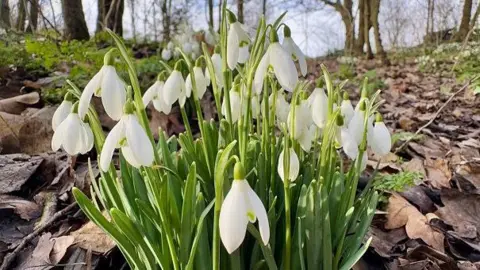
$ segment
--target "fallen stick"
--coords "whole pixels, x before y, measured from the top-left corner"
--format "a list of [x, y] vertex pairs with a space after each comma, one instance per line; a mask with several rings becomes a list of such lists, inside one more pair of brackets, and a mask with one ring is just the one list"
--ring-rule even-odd
[[411, 136], [399, 147], [395, 150], [394, 154], [396, 154], [401, 150], [415, 137], [424, 129], [434, 122], [433, 121], [438, 117], [438, 116], [443, 109], [452, 101], [454, 97], [466, 89], [471, 83], [479, 78], [478, 76], [470, 80], [461, 88], [450, 96], [450, 97], [437, 111], [433, 116], [426, 124], [421, 127]]
[[36, 229], [31, 233], [23, 238], [19, 245], [10, 253], [4, 257], [4, 260], [1, 266], [0, 265], [0, 270], [7, 270], [9, 266], [13, 261], [20, 251], [33, 239], [59, 218], [63, 216], [68, 212], [74, 208], [77, 204], [78, 203], [74, 202], [69, 205], [60, 211], [54, 214], [48, 221], [44, 223]]

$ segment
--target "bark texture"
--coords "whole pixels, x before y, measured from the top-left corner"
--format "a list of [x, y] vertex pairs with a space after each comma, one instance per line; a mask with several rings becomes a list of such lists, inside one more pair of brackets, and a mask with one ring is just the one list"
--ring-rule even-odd
[[69, 40], [75, 39], [78, 40], [85, 40], [89, 39], [89, 35], [87, 26], [85, 20], [84, 12], [83, 11], [82, 0], [62, 0], [62, 9], [65, 26], [64, 34], [66, 39]]

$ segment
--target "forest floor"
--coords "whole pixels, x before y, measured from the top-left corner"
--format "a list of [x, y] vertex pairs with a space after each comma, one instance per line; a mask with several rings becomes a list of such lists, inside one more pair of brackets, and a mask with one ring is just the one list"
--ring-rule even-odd
[[[319, 71], [319, 63], [325, 64], [338, 81], [350, 79], [344, 88], [358, 101], [359, 89], [364, 77], [369, 77], [368, 87], [373, 91], [381, 89], [385, 102], [380, 109], [387, 125], [394, 135], [392, 153], [380, 159], [374, 156], [369, 157], [368, 173], [372, 173], [378, 165], [378, 171], [374, 178], [376, 187], [383, 196], [369, 233], [373, 240], [370, 248], [356, 269], [480, 269], [480, 216], [480, 98], [476, 82], [471, 82], [454, 71], [458, 61], [445, 59], [426, 60], [418, 56], [392, 57], [392, 65], [380, 66], [373, 60], [356, 60], [346, 65], [344, 57], [311, 60], [309, 70]], [[2, 269], [47, 269], [62, 267], [66, 269], [82, 269], [86, 265], [94, 269], [119, 269], [118, 262], [123, 260], [113, 242], [99, 229], [86, 219], [74, 202], [70, 191], [73, 186], [89, 191], [90, 178], [87, 168], [88, 157], [92, 158], [92, 166], [96, 167], [96, 153], [72, 158], [61, 152], [53, 153], [49, 144], [52, 134], [51, 119], [56, 106], [45, 102], [43, 91], [52, 85], [64, 83], [69, 71], [61, 70], [42, 75], [33, 75], [23, 69], [6, 66], [0, 68], [0, 262], [9, 262], [11, 266]], [[151, 126], [160, 126], [171, 135], [183, 131], [179, 114], [163, 115], [150, 110]], [[105, 130], [111, 128], [113, 123], [99, 111]], [[318, 72], [309, 75], [312, 79], [318, 77]], [[206, 114], [215, 115], [214, 107]], [[212, 99], [207, 94], [206, 105]]]

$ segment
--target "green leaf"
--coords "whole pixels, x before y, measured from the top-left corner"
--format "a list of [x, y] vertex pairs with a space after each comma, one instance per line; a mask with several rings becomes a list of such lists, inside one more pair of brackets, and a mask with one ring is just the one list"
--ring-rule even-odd
[[186, 269], [193, 269], [193, 265], [195, 258], [196, 251], [201, 237], [202, 235], [202, 231], [205, 218], [210, 211], [214, 205], [215, 200], [212, 200], [202, 213], [199, 219], [197, 227], [196, 234], [195, 238], [194, 238], [188, 262]]
[[349, 257], [345, 263], [341, 266], [340, 270], [350, 270], [360, 259], [367, 250], [372, 240], [372, 237], [370, 237], [367, 241], [353, 256]]
[[189, 172], [183, 195], [183, 200], [181, 220], [180, 243], [180, 261], [183, 265], [187, 265], [188, 261], [190, 245], [194, 225], [196, 196], [195, 197], [196, 179], [196, 166], [193, 162], [189, 169]]

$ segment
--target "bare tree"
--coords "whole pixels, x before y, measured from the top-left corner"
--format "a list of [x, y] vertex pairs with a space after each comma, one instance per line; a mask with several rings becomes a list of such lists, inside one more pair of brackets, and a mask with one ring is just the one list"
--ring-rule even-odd
[[36, 31], [38, 25], [39, 5], [39, 1], [37, 0], [29, 0], [30, 6], [29, 15], [29, 19], [26, 32], [32, 32]]
[[244, 23], [244, 1], [242, 0], [237, 0], [237, 18], [240, 23]]
[[98, 6], [97, 25], [96, 32], [102, 31], [105, 27], [110, 29], [120, 36], [123, 35], [123, 24], [122, 19], [123, 21], [124, 5], [124, 0], [98, 0]]
[[135, 5], [137, 4], [135, 0], [129, 0], [131, 17], [131, 21], [132, 33], [135, 44], [136, 42], [136, 35], [137, 37], [136, 28], [136, 22], [135, 20], [136, 16], [135, 9]]
[[172, 3], [171, 0], [163, 0], [162, 6], [161, 9], [162, 16], [163, 32], [163, 39], [167, 42], [171, 40], [171, 7]]
[[76, 39], [79, 40], [84, 40], [89, 39], [89, 35], [87, 26], [85, 20], [82, 3], [82, 0], [62, 0], [62, 9], [65, 26], [65, 38], [68, 40]]
[[214, 29], [214, 25], [213, 12], [213, 0], [208, 0], [208, 10], [209, 18], [208, 16], [209, 20], [208, 18], [209, 27], [210, 29]]
[[353, 0], [344, 0], [343, 3], [339, 0], [334, 1], [332, 0], [319, 0], [327, 5], [332, 7], [341, 15], [342, 21], [345, 27], [345, 50], [347, 54], [351, 53], [354, 48], [355, 38], [355, 21], [352, 13], [353, 5]]
[[6, 28], [7, 29], [11, 27], [10, 16], [10, 12], [9, 1], [7, 0], [1, 0], [0, 5], [0, 27]]
[[25, 0], [19, 0], [18, 5], [18, 11], [16, 25], [16, 29], [20, 31], [24, 31], [25, 29], [26, 10], [26, 5]]
[[380, 1], [382, 0], [367, 0], [369, 3], [370, 15], [371, 23], [373, 28], [375, 41], [376, 54], [384, 64], [388, 63], [388, 60], [384, 49], [383, 46], [380, 33], [380, 27], [378, 19], [380, 10]]
[[457, 33], [456, 34], [455, 39], [459, 41], [460, 41], [464, 40], [468, 33], [470, 29], [471, 12], [472, 8], [472, 0], [465, 0], [463, 7], [462, 16], [461, 22]]

